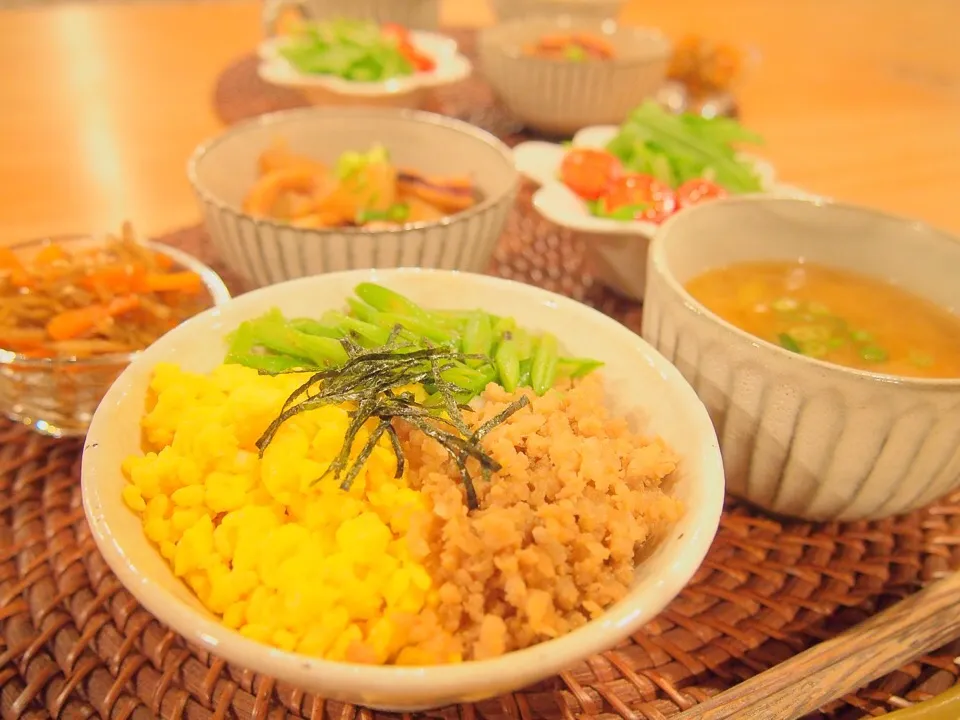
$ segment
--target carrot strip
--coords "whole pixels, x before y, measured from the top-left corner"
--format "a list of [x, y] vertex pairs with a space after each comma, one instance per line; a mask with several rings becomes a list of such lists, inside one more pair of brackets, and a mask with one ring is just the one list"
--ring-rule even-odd
[[34, 257], [34, 263], [38, 265], [48, 265], [67, 258], [67, 254], [61, 246], [56, 244], [47, 244]]
[[152, 255], [153, 261], [157, 268], [162, 271], [168, 271], [174, 266], [174, 262], [172, 258], [165, 254], [160, 252], [154, 252]]
[[118, 265], [101, 266], [88, 274], [82, 281], [82, 285], [89, 290], [104, 290], [124, 294], [135, 292], [143, 292], [147, 290], [146, 280], [147, 274], [146, 268], [141, 264], [127, 265]]
[[7, 247], [0, 247], [0, 270], [13, 270], [22, 269], [23, 266], [19, 258], [15, 252]]
[[107, 304], [96, 304], [83, 308], [67, 310], [55, 315], [46, 325], [47, 334], [56, 341], [72, 339], [79, 337], [86, 333], [100, 323], [110, 318], [123, 314], [139, 307], [139, 298], [134, 295], [120, 296]]
[[199, 275], [190, 271], [183, 271], [171, 273], [148, 273], [145, 278], [144, 286], [148, 291], [157, 292], [163, 292], [176, 291], [188, 293], [196, 293], [203, 290], [203, 282]]

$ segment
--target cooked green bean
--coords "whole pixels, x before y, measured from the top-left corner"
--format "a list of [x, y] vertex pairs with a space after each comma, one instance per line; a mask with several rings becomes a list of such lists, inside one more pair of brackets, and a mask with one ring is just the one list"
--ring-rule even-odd
[[333, 338], [340, 338], [343, 334], [339, 328], [335, 327], [330, 327], [316, 320], [308, 318], [296, 318], [289, 321], [290, 326], [299, 331], [312, 335]]
[[512, 339], [505, 337], [499, 344], [495, 353], [495, 365], [498, 372], [501, 386], [508, 392], [516, 391], [520, 378], [520, 359], [516, 352], [516, 348]]
[[481, 355], [489, 357], [493, 344], [493, 332], [489, 316], [481, 312], [475, 312], [468, 320], [465, 326], [461, 340], [461, 346], [464, 353], [470, 355]]
[[352, 333], [376, 345], [383, 345], [389, 340], [390, 330], [346, 315], [340, 312], [331, 310], [326, 312], [322, 317], [323, 322], [335, 326], [339, 331], [338, 338]]
[[558, 359], [558, 373], [574, 379], [582, 378], [597, 369], [603, 366], [604, 362], [586, 358], [567, 358], [563, 357]]
[[531, 385], [535, 393], [540, 396], [546, 393], [553, 385], [556, 379], [558, 358], [558, 344], [556, 339], [552, 334], [546, 333], [541, 337], [533, 358], [531, 370]]
[[355, 294], [362, 300], [380, 312], [390, 313], [399, 316], [410, 316], [429, 322], [429, 314], [417, 304], [399, 293], [374, 283], [366, 282], [359, 284], [355, 289]]
[[399, 325], [417, 335], [436, 343], [445, 344], [452, 344], [457, 340], [456, 335], [451, 331], [446, 330], [431, 323], [429, 319], [424, 319], [409, 315], [402, 315], [385, 312], [378, 312], [373, 323], [379, 326], [390, 330]]
[[531, 387], [531, 378], [532, 358], [525, 358], [519, 362], [519, 371], [520, 371], [518, 383], [518, 387]]
[[371, 324], [376, 324], [375, 319], [379, 314], [375, 308], [354, 297], [348, 297], [347, 302], [351, 313], [358, 319]]

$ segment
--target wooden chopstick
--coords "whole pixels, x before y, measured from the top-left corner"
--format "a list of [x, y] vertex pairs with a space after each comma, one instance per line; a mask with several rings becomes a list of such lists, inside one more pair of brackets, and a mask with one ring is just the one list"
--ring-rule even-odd
[[794, 720], [902, 666], [911, 660], [943, 645], [960, 635], [960, 570], [936, 582], [840, 635], [822, 643], [676, 716], [677, 720]]

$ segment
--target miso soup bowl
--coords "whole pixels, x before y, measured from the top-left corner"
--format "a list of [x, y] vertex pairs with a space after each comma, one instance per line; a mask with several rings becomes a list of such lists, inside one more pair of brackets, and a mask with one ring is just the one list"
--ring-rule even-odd
[[751, 335], [722, 320], [687, 293], [684, 284], [704, 271], [747, 261], [807, 261], [874, 276], [960, 314], [960, 240], [921, 223], [861, 208], [824, 201], [753, 196], [712, 202], [680, 212], [661, 226], [650, 247], [642, 335], [679, 368], [709, 410], [719, 437], [729, 491], [773, 513], [816, 521], [876, 519], [916, 510], [960, 487], [960, 379], [914, 379], [856, 370], [795, 354]]

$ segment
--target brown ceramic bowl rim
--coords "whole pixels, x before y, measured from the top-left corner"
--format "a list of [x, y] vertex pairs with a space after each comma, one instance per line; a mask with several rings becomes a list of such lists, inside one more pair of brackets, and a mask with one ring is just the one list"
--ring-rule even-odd
[[[68, 357], [62, 358], [38, 358], [28, 357], [0, 347], [0, 367], [9, 366], [18, 366], [32, 370], [51, 370], [62, 367], [101, 367], [128, 364], [143, 351], [139, 350], [126, 353], [112, 353], [85, 358]], [[142, 243], [150, 249], [166, 256], [182, 268], [197, 273], [201, 278], [214, 307], [231, 299], [230, 293], [222, 279], [215, 271], [188, 253], [163, 243], [147, 240]], [[19, 251], [56, 243], [61, 244], [88, 242], [92, 244], [104, 241], [93, 234], [84, 234], [76, 233], [37, 238], [16, 242], [6, 246], [11, 250]]]
[[[677, 226], [696, 214], [707, 214], [717, 209], [733, 205], [793, 205], [816, 209], [811, 212], [822, 212], [835, 209], [893, 222], [908, 230], [928, 234], [942, 242], [950, 242], [960, 246], [959, 237], [921, 221], [871, 208], [820, 198], [798, 198], [778, 197], [760, 194], [750, 194], [716, 200], [691, 207], [668, 218], [655, 232], [649, 247], [649, 273], [657, 272], [672, 292], [681, 298], [687, 310], [711, 322], [739, 341], [753, 345], [759, 353], [773, 352], [783, 358], [817, 368], [822, 372], [868, 383], [880, 383], [926, 391], [949, 389], [960, 389], [960, 378], [922, 378], [876, 372], [846, 366], [795, 353], [745, 331], [725, 320], [694, 298], [673, 273], [665, 256], [665, 246], [672, 241], [671, 234]], [[911, 288], [905, 288], [909, 293], [921, 294]]]
[[[366, 107], [303, 107], [267, 113], [232, 125], [225, 131], [199, 145], [188, 160], [187, 173], [190, 182], [201, 201], [252, 224], [257, 229], [268, 227], [278, 231], [292, 231], [303, 236], [381, 236], [400, 235], [413, 231], [458, 224], [498, 206], [516, 194], [520, 187], [521, 177], [515, 165], [512, 152], [508, 146], [491, 133], [462, 120], [420, 110]], [[274, 219], [250, 215], [238, 207], [223, 200], [206, 188], [199, 180], [198, 170], [207, 155], [228, 139], [263, 126], [281, 127], [288, 120], [311, 115], [327, 118], [341, 118], [347, 122], [350, 118], [369, 117], [384, 120], [400, 120], [449, 129], [470, 137], [497, 152], [514, 174], [509, 186], [499, 193], [484, 197], [479, 203], [467, 209], [434, 221], [424, 221], [371, 230], [360, 227], [304, 228]]]
[[[672, 54], [673, 44], [666, 34], [656, 28], [622, 23], [613, 18], [604, 19], [583, 17], [567, 14], [553, 16], [537, 14], [525, 17], [515, 18], [480, 31], [480, 43], [486, 49], [512, 61], [574, 70], [587, 67], [601, 67], [618, 68], [641, 67], [668, 60]], [[641, 53], [615, 56], [609, 59], [587, 59], [581, 62], [573, 62], [524, 54], [523, 48], [512, 43], [503, 43], [502, 35], [516, 29], [544, 25], [554, 27], [559, 31], [580, 29], [604, 36], [620, 34], [653, 42]]]

